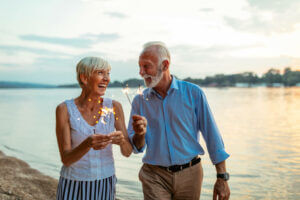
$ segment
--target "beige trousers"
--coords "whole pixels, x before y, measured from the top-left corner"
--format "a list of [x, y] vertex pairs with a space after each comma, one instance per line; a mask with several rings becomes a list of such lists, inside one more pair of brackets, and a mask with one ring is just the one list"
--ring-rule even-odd
[[140, 170], [139, 174], [139, 178], [142, 184], [144, 196], [144, 200], [199, 200], [200, 198], [201, 189], [203, 177], [203, 171], [202, 167], [201, 162], [193, 166], [177, 172], [173, 173], [154, 165], [144, 164]]

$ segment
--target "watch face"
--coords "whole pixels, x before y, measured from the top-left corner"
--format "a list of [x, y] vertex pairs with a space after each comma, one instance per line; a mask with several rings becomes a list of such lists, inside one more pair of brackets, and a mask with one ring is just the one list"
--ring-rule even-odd
[[229, 180], [229, 173], [225, 173], [221, 174], [217, 174], [217, 178], [220, 178], [225, 180], [225, 181]]
[[223, 174], [225, 175], [224, 179], [227, 180], [229, 180], [229, 174], [227, 173]]

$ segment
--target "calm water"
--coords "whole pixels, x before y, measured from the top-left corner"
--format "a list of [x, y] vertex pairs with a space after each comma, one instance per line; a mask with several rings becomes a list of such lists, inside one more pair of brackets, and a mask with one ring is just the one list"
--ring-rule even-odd
[[[209, 88], [204, 90], [223, 136], [226, 148], [231, 157], [227, 161], [227, 168], [231, 175], [230, 183], [231, 191], [231, 199], [300, 199], [300, 88], [291, 88], [287, 89], [281, 88], [237, 88], [221, 89]], [[9, 155], [18, 157], [26, 161], [33, 167], [57, 179], [61, 165], [55, 135], [55, 106], [64, 100], [76, 96], [80, 93], [80, 89], [15, 89], [9, 90], [1, 89], [0, 94], [0, 150]], [[142, 192], [141, 185], [138, 180], [138, 171], [141, 165], [142, 155], [133, 155], [129, 158], [122, 158], [119, 149], [116, 145], [114, 152], [116, 163], [116, 171], [118, 179], [117, 190], [117, 196], [121, 199], [142, 199]], [[203, 157], [204, 178], [201, 199], [212, 199], [212, 191], [215, 178], [215, 170], [206, 153]], [[106, 96], [122, 102], [127, 122], [130, 109], [129, 103], [120, 89], [109, 89]], [[201, 144], [205, 145], [201, 137]]]

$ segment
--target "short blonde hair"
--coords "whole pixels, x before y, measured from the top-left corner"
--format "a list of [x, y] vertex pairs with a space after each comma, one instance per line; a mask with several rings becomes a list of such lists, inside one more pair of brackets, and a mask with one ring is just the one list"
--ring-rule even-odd
[[142, 54], [148, 50], [149, 48], [154, 47], [158, 53], [159, 59], [160, 59], [160, 63], [164, 61], [165, 60], [169, 60], [167, 61], [171, 62], [170, 53], [168, 49], [164, 43], [159, 41], [150, 41], [152, 42], [147, 42], [147, 43], [143, 45], [143, 49], [141, 53]]
[[110, 70], [111, 68], [110, 64], [105, 60], [99, 57], [85, 57], [79, 61], [76, 67], [77, 77], [78, 82], [81, 87], [83, 86], [83, 84], [80, 78], [80, 75], [83, 74], [88, 78], [90, 77], [92, 73], [96, 70]]

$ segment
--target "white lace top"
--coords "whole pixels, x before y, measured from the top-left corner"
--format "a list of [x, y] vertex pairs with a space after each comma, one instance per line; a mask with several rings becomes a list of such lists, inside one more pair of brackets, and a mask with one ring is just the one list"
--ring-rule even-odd
[[[114, 160], [113, 157], [112, 146], [110, 143], [105, 149], [99, 150], [90, 149], [82, 158], [68, 167], [63, 165], [61, 169], [60, 175], [65, 178], [74, 180], [85, 181], [89, 181], [107, 178], [115, 174]], [[71, 139], [72, 149], [79, 145], [82, 142], [90, 135], [95, 133], [108, 134], [115, 130], [114, 123], [114, 115], [112, 111], [113, 106], [112, 104], [112, 100], [108, 98], [103, 98], [103, 107], [105, 112], [103, 112], [99, 120], [99, 123], [94, 126], [89, 125], [84, 119], [78, 109], [73, 99], [65, 101], [68, 110], [71, 129]]]

